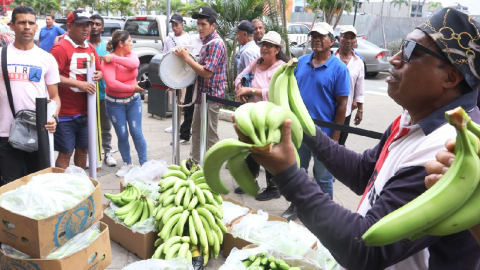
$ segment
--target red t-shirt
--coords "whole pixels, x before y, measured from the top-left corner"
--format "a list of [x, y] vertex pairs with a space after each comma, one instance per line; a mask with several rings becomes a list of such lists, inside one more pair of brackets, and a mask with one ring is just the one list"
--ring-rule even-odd
[[[50, 51], [58, 63], [59, 71], [60, 75], [71, 79], [75, 79], [79, 81], [87, 81], [86, 77], [87, 69], [87, 63], [92, 52], [95, 56], [95, 64], [96, 70], [100, 71], [101, 67], [98, 55], [94, 47], [90, 43], [86, 48], [75, 45], [68, 36], [55, 44]], [[61, 102], [61, 108], [59, 116], [75, 116], [81, 114], [87, 114], [87, 93], [75, 87], [60, 87], [59, 85], [58, 89]]]

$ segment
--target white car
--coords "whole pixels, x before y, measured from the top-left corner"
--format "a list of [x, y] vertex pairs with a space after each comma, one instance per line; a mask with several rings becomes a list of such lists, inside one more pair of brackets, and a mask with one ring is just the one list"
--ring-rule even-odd
[[287, 32], [290, 45], [292, 46], [303, 43], [307, 40], [308, 32], [309, 34], [309, 29], [306, 25], [302, 24], [287, 23]]

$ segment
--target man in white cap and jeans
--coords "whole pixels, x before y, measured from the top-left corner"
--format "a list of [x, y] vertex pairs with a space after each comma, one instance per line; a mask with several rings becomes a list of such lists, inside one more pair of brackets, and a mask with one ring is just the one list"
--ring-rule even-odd
[[[364, 89], [365, 88], [364, 84], [365, 72], [363, 60], [353, 51], [356, 40], [357, 32], [353, 25], [345, 25], [340, 30], [339, 36], [336, 37], [339, 43], [339, 48], [335, 51], [334, 55], [347, 65], [350, 75], [350, 79], [351, 91], [348, 97], [346, 112], [346, 116], [344, 124], [345, 125], [349, 126], [352, 114], [353, 111], [358, 108], [354, 120], [354, 124], [357, 125], [362, 121], [363, 115], [363, 104], [365, 100]], [[341, 145], [345, 144], [348, 134], [345, 132], [341, 132], [339, 141], [337, 142]]]
[[[328, 23], [317, 23], [309, 33], [311, 37], [312, 53], [299, 58], [297, 67], [294, 72], [302, 98], [312, 118], [323, 121], [336, 123], [342, 125], [344, 124], [348, 98], [350, 91], [350, 76], [347, 66], [331, 52], [331, 48], [335, 42], [333, 29]], [[321, 162], [315, 158], [313, 172], [315, 180], [325, 194], [329, 194], [333, 199], [333, 177]], [[298, 150], [300, 161], [300, 167], [307, 170], [312, 156], [311, 151], [303, 144]], [[338, 142], [340, 135], [340, 131], [330, 129], [321, 127], [322, 131], [335, 141]], [[281, 216], [291, 221], [297, 217], [292, 204]]]

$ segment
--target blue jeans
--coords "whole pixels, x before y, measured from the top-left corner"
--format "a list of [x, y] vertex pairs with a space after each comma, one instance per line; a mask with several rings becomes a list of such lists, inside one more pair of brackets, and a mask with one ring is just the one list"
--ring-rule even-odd
[[[321, 162], [314, 156], [314, 165], [313, 172], [315, 180], [322, 190], [325, 193], [329, 194], [332, 199], [333, 197], [333, 177], [331, 173], [326, 169], [322, 162]], [[303, 168], [308, 171], [309, 164], [312, 157], [311, 151], [303, 144], [302, 144], [298, 151], [299, 156], [300, 160], [300, 164], [301, 168]]]
[[[112, 123], [118, 138], [118, 146], [124, 163], [131, 164], [132, 160], [130, 153], [130, 148], [128, 134], [129, 129], [139, 158], [140, 165], [143, 165], [147, 160], [147, 150], [146, 143], [142, 131], [142, 113], [143, 109], [140, 95], [136, 95], [134, 99], [125, 104], [105, 100], [106, 104], [107, 114]], [[128, 130], [127, 127], [127, 121], [128, 123]]]

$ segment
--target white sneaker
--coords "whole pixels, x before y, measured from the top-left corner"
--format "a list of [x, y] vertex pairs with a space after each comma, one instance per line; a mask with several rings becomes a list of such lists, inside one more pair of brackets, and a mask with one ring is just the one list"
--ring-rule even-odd
[[172, 126], [169, 127], [164, 130], [166, 133], [172, 133]]
[[132, 165], [127, 165], [125, 162], [120, 169], [116, 174], [116, 176], [120, 177], [124, 177], [133, 167], [133, 163]]
[[115, 159], [113, 158], [111, 153], [106, 153], [105, 156], [104, 161], [109, 167], [113, 167], [117, 165], [117, 163]]

